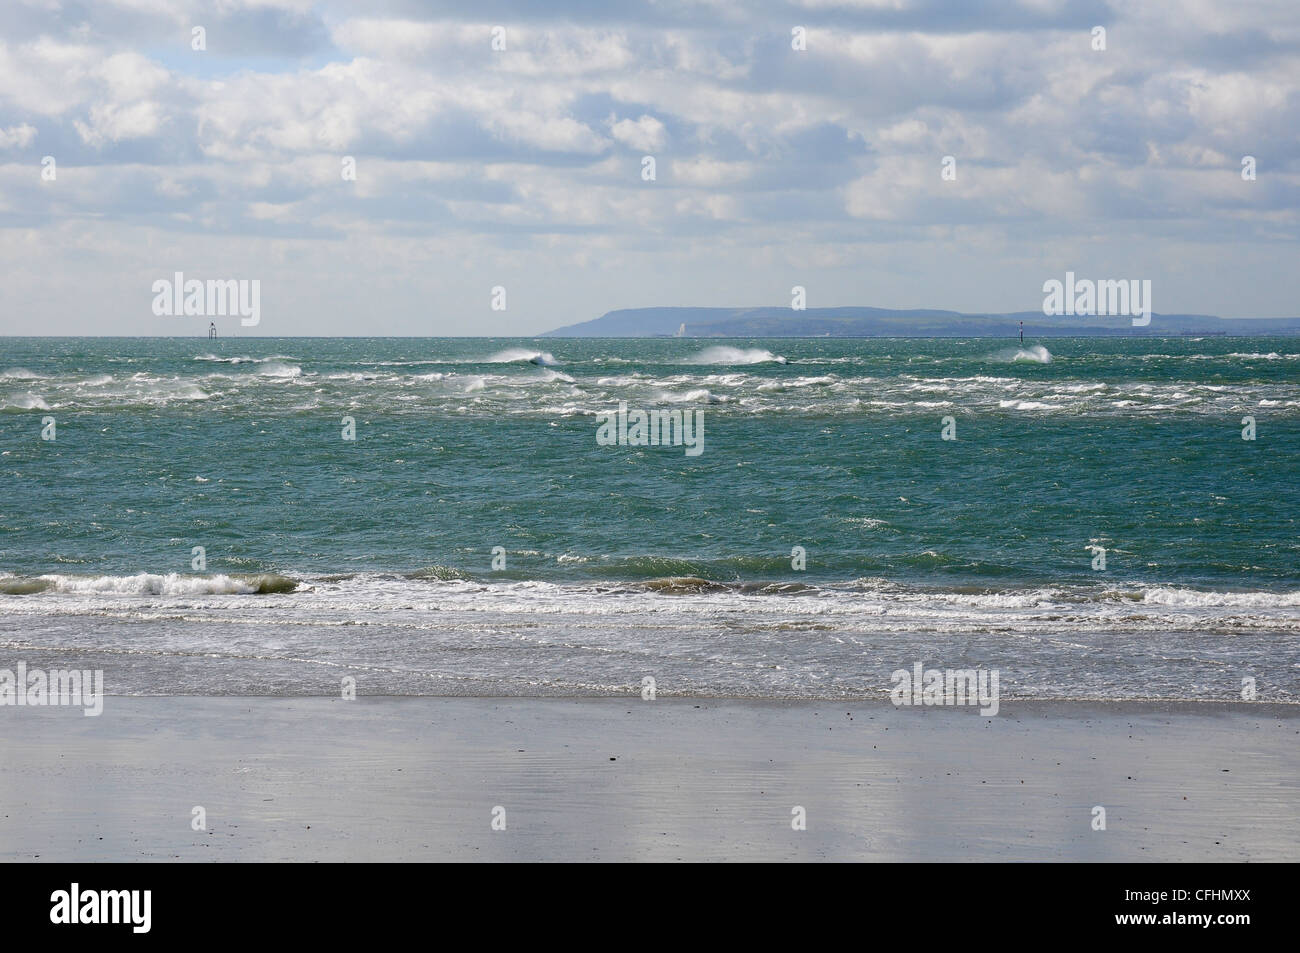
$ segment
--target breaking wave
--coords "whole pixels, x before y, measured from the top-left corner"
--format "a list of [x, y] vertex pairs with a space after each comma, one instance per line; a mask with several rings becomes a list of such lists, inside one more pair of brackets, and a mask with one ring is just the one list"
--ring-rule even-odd
[[551, 353], [542, 351], [534, 351], [516, 348], [501, 351], [486, 359], [483, 363], [531, 363], [543, 366], [555, 366], [559, 364]]
[[73, 594], [163, 595], [174, 596], [210, 594], [265, 594], [294, 592], [299, 586], [298, 580], [275, 573], [193, 576], [174, 573], [164, 574], [140, 573], [135, 575], [115, 576], [111, 575], [81, 576], [51, 574], [34, 577], [9, 576], [0, 578], [0, 594], [25, 595], [46, 592]]
[[989, 360], [1008, 363], [1032, 363], [1045, 364], [1052, 363], [1053, 357], [1046, 347], [1038, 344], [1027, 348], [1009, 348], [1001, 350], [989, 356]]
[[748, 365], [766, 363], [788, 363], [786, 358], [761, 348], [744, 349], [727, 346], [714, 346], [705, 349], [685, 362], [695, 364]]
[[50, 410], [49, 406], [41, 397], [30, 394], [18, 394], [8, 400], [3, 406], [6, 409], [33, 410]]
[[294, 378], [300, 376], [302, 373], [301, 367], [297, 365], [278, 362], [269, 362], [259, 369], [258, 374], [262, 376], [277, 378]]

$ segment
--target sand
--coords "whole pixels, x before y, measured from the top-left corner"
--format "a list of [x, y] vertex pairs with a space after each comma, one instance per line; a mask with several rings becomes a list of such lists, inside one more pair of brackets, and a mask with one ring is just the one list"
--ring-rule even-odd
[[[98, 719], [67, 708], [0, 708], [0, 858], [33, 861], [691, 860], [1152, 861], [1300, 861], [1300, 707], [1263, 704], [1010, 702], [992, 719], [968, 709], [896, 708], [884, 703], [672, 699], [328, 698], [109, 697]], [[791, 829], [794, 807], [804, 808], [807, 830]], [[1106, 830], [1093, 830], [1093, 807], [1106, 810]], [[206, 831], [191, 826], [196, 805], [206, 812]], [[495, 807], [504, 807], [505, 830], [491, 829]]]

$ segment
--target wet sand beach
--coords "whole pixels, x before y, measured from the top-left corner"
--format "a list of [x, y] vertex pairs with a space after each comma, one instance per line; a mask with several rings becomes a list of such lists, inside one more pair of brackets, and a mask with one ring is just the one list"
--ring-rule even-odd
[[[0, 856], [9, 861], [361, 861], [365, 860], [896, 861], [1294, 861], [1300, 858], [1300, 707], [1259, 703], [1005, 702], [995, 718], [971, 710], [812, 701], [370, 697], [357, 698], [109, 697], [99, 718], [66, 708], [0, 709]], [[1106, 830], [1092, 829], [1096, 806], [1105, 807]], [[194, 807], [204, 809], [206, 830], [193, 829]], [[802, 808], [807, 829], [794, 830], [795, 808]]]

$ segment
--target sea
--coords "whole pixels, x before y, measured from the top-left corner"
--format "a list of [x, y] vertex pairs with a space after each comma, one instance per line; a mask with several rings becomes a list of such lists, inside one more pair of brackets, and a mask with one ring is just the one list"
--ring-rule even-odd
[[[520, 696], [661, 696], [885, 700], [898, 669], [995, 669], [1004, 699], [1168, 699], [1300, 703], [1300, 337], [965, 339], [8, 338], [0, 339], [0, 666], [101, 669], [110, 695], [337, 695], [349, 679], [357, 694]], [[698, 422], [701, 449], [597, 440], [598, 428], [622, 403], [631, 412], [686, 411]]]

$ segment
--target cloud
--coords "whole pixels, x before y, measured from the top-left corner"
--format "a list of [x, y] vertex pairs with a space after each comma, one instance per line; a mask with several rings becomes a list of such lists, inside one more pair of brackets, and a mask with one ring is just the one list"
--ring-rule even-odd
[[35, 127], [24, 123], [7, 128], [0, 127], [0, 150], [12, 148], [24, 148], [31, 144], [36, 137], [37, 131]]
[[648, 115], [642, 115], [637, 120], [625, 119], [612, 123], [610, 131], [615, 140], [633, 149], [645, 152], [652, 152], [662, 148], [666, 140], [666, 127], [657, 119]]
[[[365, 7], [310, 0], [103, 0], [22, 1], [0, 9], [0, 231], [15, 257], [0, 265], [0, 287], [32, 282], [18, 249], [64, 241], [78, 227], [103, 243], [50, 278], [106, 282], [145, 252], [165, 272], [161, 249], [183, 239], [196, 254], [240, 260], [245, 245], [303, 295], [344, 245], [365, 235], [365, 252], [419, 263], [447, 289], [472, 280], [537, 285], [536, 308], [512, 310], [494, 330], [533, 330], [618, 306], [658, 303], [669, 274], [681, 302], [758, 303], [754, 267], [767, 269], [776, 295], [792, 271], [824, 300], [991, 309], [1032, 307], [1037, 271], [1017, 279], [1011, 267], [1059, 271], [1079, 257], [1098, 273], [1131, 267], [1187, 276], [1188, 249], [1212, 249], [1223, 282], [1200, 290], [1184, 276], [1186, 310], [1295, 312], [1295, 270], [1262, 271], [1300, 232], [1300, 11], [1288, 0], [1238, 7], [1229, 21], [1210, 0], [1114, 6], [1094, 0], [946, 3], [928, 0], [766, 0], [749, 7], [689, 0], [546, 4], [493, 0], [471, 10], [452, 3], [380, 0]], [[134, 308], [107, 294], [95, 297], [130, 327]], [[971, 259], [966, 272], [937, 263], [935, 247]], [[58, 159], [58, 180], [40, 181], [39, 161], [47, 153]], [[860, 263], [889, 259], [890, 266], [868, 283]], [[965, 296], [995, 276], [1005, 284], [975, 301]], [[190, 49], [191, 26], [207, 29], [207, 51]], [[1256, 157], [1258, 180], [1240, 178], [1242, 156]], [[657, 157], [657, 178], [642, 179], [641, 154]], [[807, 50], [791, 47], [791, 26], [807, 28]], [[1092, 49], [1092, 26], [1107, 27], [1107, 49]], [[955, 157], [956, 179], [941, 178], [942, 157]], [[505, 50], [492, 49], [493, 27], [504, 27]], [[355, 180], [340, 174], [345, 156], [355, 161]]]

